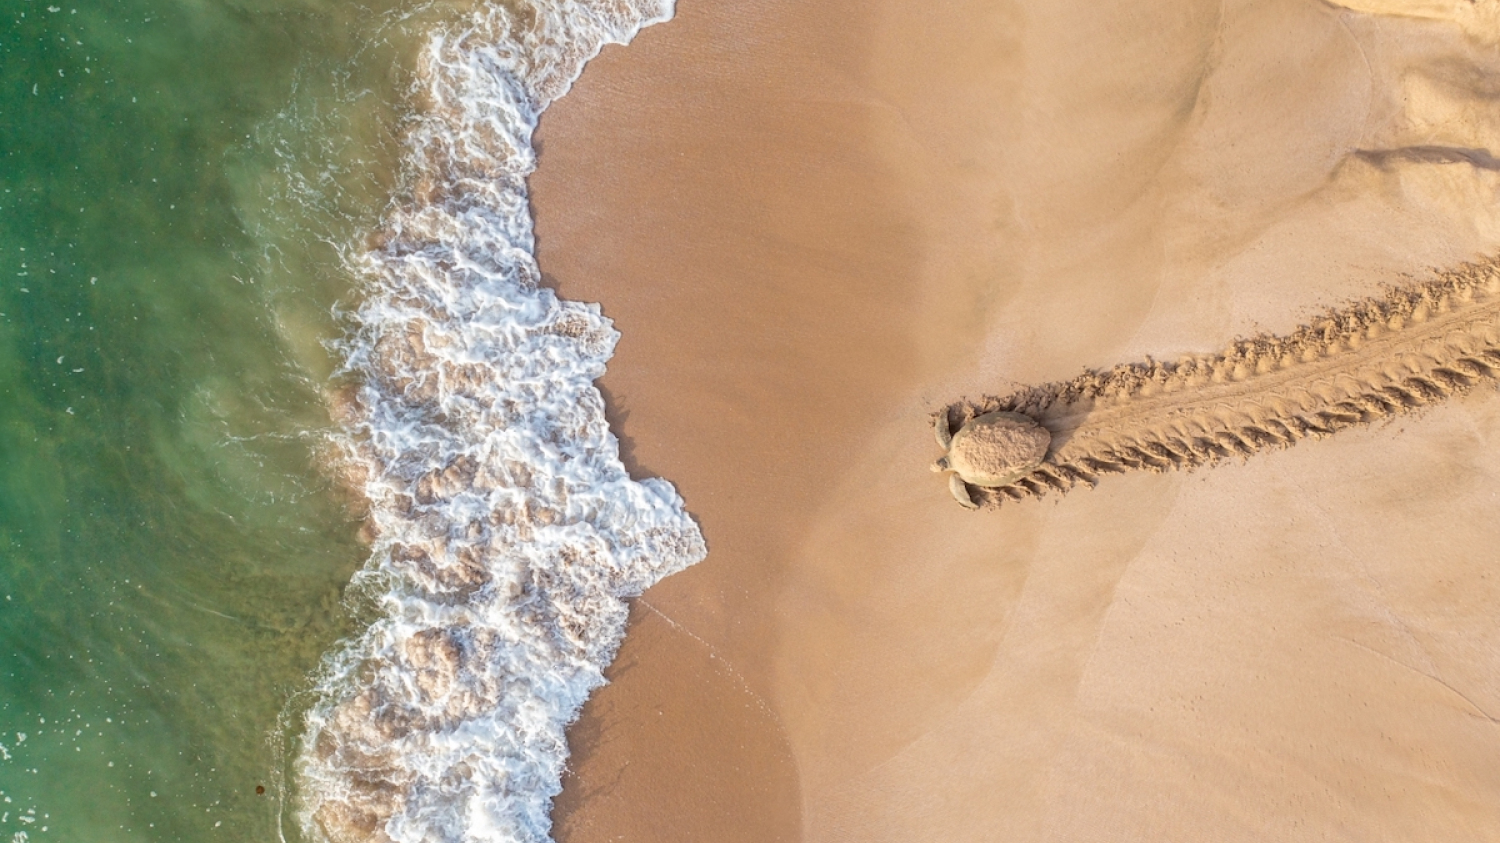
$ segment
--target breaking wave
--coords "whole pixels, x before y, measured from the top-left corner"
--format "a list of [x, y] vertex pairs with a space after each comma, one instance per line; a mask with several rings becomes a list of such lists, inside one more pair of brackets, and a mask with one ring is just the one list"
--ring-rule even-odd
[[324, 663], [296, 766], [300, 821], [308, 837], [335, 842], [545, 841], [567, 754], [564, 730], [602, 679], [625, 631], [628, 597], [705, 556], [705, 543], [672, 486], [661, 480], [633, 481], [624, 470], [594, 380], [602, 375], [618, 336], [596, 305], [564, 301], [540, 286], [525, 181], [536, 165], [530, 139], [538, 117], [606, 43], [625, 43], [643, 26], [671, 16], [671, 0], [538, 0], [485, 8], [431, 37], [420, 62], [416, 109], [404, 165], [409, 197], [393, 207], [369, 250], [351, 259], [364, 286], [351, 333], [338, 344], [349, 389], [340, 446], [344, 466], [369, 502], [375, 538], [371, 559], [351, 587], [379, 603], [378, 620]]

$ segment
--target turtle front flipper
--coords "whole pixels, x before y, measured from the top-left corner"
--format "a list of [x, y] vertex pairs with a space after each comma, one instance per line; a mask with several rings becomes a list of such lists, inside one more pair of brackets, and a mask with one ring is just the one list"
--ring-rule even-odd
[[952, 436], [949, 426], [948, 412], [945, 410], [934, 416], [934, 430], [937, 443], [945, 452], [950, 449]]
[[974, 510], [979, 509], [978, 505], [973, 499], [969, 491], [966, 483], [956, 473], [949, 476], [950, 491], [959, 504], [967, 509]]

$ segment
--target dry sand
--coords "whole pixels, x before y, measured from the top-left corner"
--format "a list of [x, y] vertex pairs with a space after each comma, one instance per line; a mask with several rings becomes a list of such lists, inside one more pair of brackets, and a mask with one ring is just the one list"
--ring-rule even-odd
[[555, 810], [559, 841], [1436, 840], [1500, 838], [1500, 448], [1500, 399], [1488, 388], [1415, 415], [1205, 471], [1106, 477], [1097, 489], [973, 514], [959, 508], [927, 466], [936, 455], [926, 414], [952, 401], [1146, 357], [1217, 351], [1238, 334], [1288, 331], [1325, 307], [1378, 292], [1380, 285], [1499, 250], [1499, 66], [1491, 4], [1360, 2], [1361, 12], [1316, 2], [846, 2], [681, 0], [677, 18], [600, 57], [543, 120], [534, 196], [543, 271], [564, 296], [601, 302], [625, 337], [603, 383], [634, 470], [672, 479], [704, 526], [710, 559], [647, 593], [615, 669], [572, 733], [574, 771]]

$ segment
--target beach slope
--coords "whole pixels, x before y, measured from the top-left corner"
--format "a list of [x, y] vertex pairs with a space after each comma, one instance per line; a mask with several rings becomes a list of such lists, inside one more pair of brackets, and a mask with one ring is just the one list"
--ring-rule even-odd
[[600, 56], [540, 124], [541, 166], [531, 181], [542, 272], [563, 297], [600, 302], [624, 337], [601, 383], [632, 470], [671, 479], [702, 526], [710, 556], [637, 600], [621, 657], [571, 733], [573, 769], [553, 812], [559, 841], [1223, 840], [1442, 840], [1500, 838], [1500, 626], [1493, 549], [1500, 541], [1500, 403], [1489, 386], [1396, 420], [1193, 472], [1108, 476], [1097, 487], [974, 513], [959, 508], [935, 474], [931, 413], [956, 402], [1138, 360], [1218, 353], [1236, 337], [1290, 333], [1325, 310], [1500, 250], [1495, 201], [1500, 122], [1489, 106], [1500, 66], [1476, 22], [1295, 0], [1236, 2], [800, 3], [760, 0], [728, 6], [681, 0], [676, 19]]

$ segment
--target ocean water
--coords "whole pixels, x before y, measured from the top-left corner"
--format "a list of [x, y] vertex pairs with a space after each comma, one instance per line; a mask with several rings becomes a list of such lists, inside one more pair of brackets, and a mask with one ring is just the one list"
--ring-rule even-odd
[[0, 840], [542, 840], [565, 758], [564, 732], [624, 634], [624, 598], [703, 556], [702, 539], [668, 484], [626, 477], [593, 387], [616, 337], [595, 306], [561, 302], [537, 284], [525, 190], [534, 120], [604, 42], [621, 41], [671, 9], [618, 2], [534, 5], [259, 3], [128, 0], [94, 4], [0, 0]]

